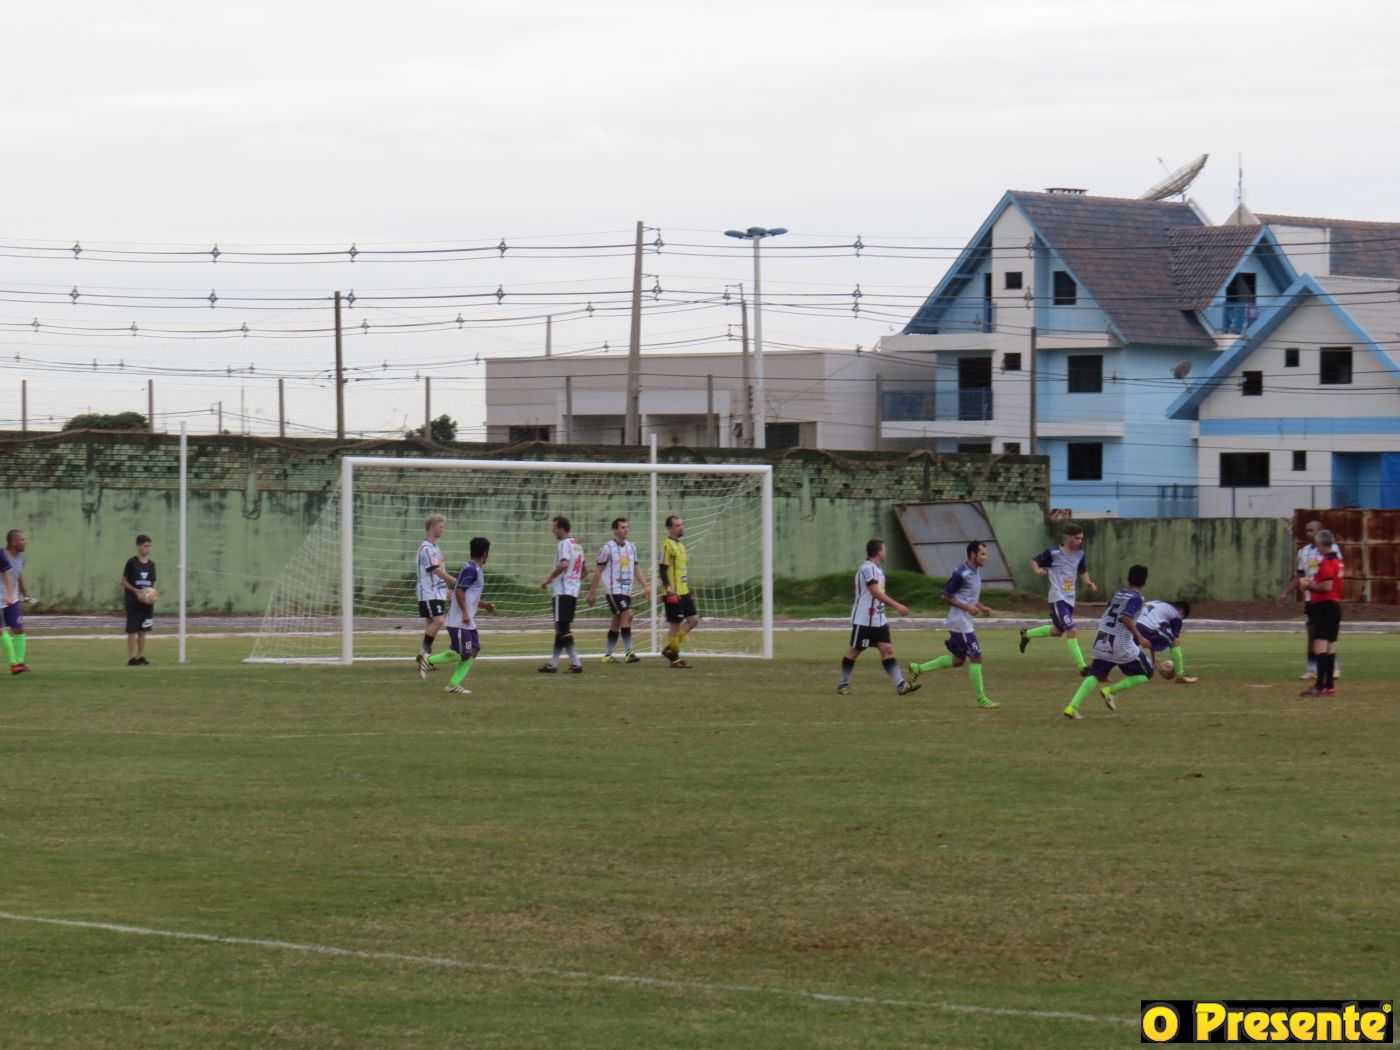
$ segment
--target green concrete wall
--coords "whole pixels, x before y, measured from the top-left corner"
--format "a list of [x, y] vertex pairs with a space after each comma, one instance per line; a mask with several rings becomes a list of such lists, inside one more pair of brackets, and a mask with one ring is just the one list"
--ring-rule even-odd
[[[178, 438], [167, 435], [81, 432], [68, 434], [0, 435], [0, 528], [23, 528], [30, 537], [26, 584], [47, 609], [114, 613], [120, 606], [119, 574], [139, 531], [152, 535], [160, 588], [169, 599], [175, 595], [178, 525]], [[340, 454], [522, 459], [646, 460], [645, 450], [537, 445], [509, 448], [481, 445], [430, 446], [414, 441], [366, 443], [201, 436], [190, 438], [189, 560], [191, 612], [262, 613], [278, 575], [300, 546], [337, 484]], [[662, 462], [771, 462], [774, 466], [775, 570], [778, 575], [809, 577], [858, 564], [867, 538], [880, 535], [888, 541], [892, 568], [917, 567], [894, 518], [893, 504], [913, 500], [973, 499], [1006, 503], [1029, 499], [1020, 509], [1003, 512], [1007, 521], [1038, 519], [1049, 492], [1044, 458], [878, 453], [702, 451], [679, 448], [662, 451]]]

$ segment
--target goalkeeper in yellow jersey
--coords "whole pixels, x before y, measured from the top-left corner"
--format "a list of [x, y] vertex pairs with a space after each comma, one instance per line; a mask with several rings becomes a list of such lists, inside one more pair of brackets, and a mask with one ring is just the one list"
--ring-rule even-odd
[[684, 534], [684, 522], [678, 515], [671, 515], [666, 518], [667, 537], [662, 543], [659, 559], [658, 575], [663, 590], [665, 615], [669, 626], [669, 640], [662, 653], [674, 668], [687, 668], [691, 666], [679, 656], [684, 638], [698, 625], [699, 619], [694, 599], [688, 583], [688, 559], [686, 549], [681, 540]]

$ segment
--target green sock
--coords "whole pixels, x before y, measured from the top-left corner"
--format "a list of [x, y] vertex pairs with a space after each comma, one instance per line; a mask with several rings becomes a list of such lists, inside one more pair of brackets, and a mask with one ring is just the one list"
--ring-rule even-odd
[[15, 637], [15, 644], [19, 663], [24, 663], [26, 659], [27, 643], [27, 634], [20, 634]]
[[969, 663], [969, 677], [973, 686], [976, 700], [985, 698], [985, 692], [983, 678], [983, 673], [981, 664], [975, 663]]
[[449, 684], [453, 687], [459, 686], [470, 670], [474, 662], [474, 658], [469, 658], [462, 661], [453, 674]]
[[939, 657], [921, 664], [915, 664], [914, 666], [921, 674], [932, 671], [946, 669], [953, 666], [954, 659], [950, 653]]
[[1084, 698], [1091, 692], [1103, 684], [1096, 678], [1091, 676], [1084, 679], [1074, 696], [1069, 706], [1072, 709], [1077, 709]]
[[1025, 633], [1028, 638], [1036, 638], [1050, 636], [1054, 629], [1053, 624], [1046, 624], [1041, 626], [1029, 629]]
[[1148, 681], [1147, 676], [1141, 675], [1135, 675], [1126, 678], [1109, 688], [1109, 692], [1114, 695], [1140, 685]]
[[427, 662], [434, 665], [456, 661], [460, 659], [459, 655], [453, 650], [449, 649], [429, 656]]
[[1183, 651], [1178, 644], [1170, 648], [1170, 654], [1175, 666], [1175, 674], [1179, 676], [1186, 674]]
[[1076, 663], [1078, 669], [1082, 670], [1086, 666], [1086, 662], [1076, 638], [1066, 638], [1066, 643]]
[[18, 663], [14, 641], [12, 634], [7, 628], [0, 635], [0, 642], [2, 642], [7, 658], [9, 664], [13, 665]]

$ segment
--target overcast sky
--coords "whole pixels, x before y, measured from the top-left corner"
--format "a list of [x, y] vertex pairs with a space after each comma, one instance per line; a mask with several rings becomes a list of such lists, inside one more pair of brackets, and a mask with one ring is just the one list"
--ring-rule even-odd
[[[561, 353], [627, 345], [628, 319], [621, 310], [569, 319], [593, 297], [629, 287], [632, 263], [624, 249], [570, 250], [529, 258], [511, 245], [623, 245], [643, 219], [666, 248], [646, 258], [647, 286], [664, 289], [645, 319], [644, 341], [722, 351], [734, 308], [694, 303], [752, 276], [750, 258], [725, 228], [782, 225], [793, 231], [764, 259], [765, 296], [814, 306], [764, 314], [770, 343], [827, 347], [868, 346], [908, 316], [1005, 190], [1065, 185], [1130, 197], [1203, 152], [1212, 158], [1190, 193], [1216, 222], [1233, 210], [1241, 155], [1247, 204], [1268, 212], [1400, 221], [1394, 56], [1400, 9], [1395, 3], [887, 2], [544, 3], [247, 1], [219, 7], [148, 0], [136, 5], [58, 2], [7, 6], [0, 125], [5, 149], [0, 235], [0, 427], [19, 423], [21, 379], [28, 379], [31, 427], [83, 411], [145, 410], [147, 373], [154, 369], [161, 422], [212, 430], [211, 405], [222, 398], [229, 429], [244, 399], [252, 416], [276, 417], [275, 371], [288, 374], [288, 411], [295, 425], [333, 428], [333, 389], [314, 375], [334, 359], [330, 338], [296, 331], [329, 324], [329, 310], [310, 299], [353, 288], [359, 296], [507, 292], [501, 304], [468, 306], [461, 329], [422, 332], [377, 325], [454, 319], [462, 302], [347, 310], [347, 362], [362, 378], [348, 388], [348, 428], [373, 432], [422, 422], [421, 374], [434, 373], [434, 405], [480, 435], [482, 357], [540, 350], [546, 309], [563, 316], [554, 333]], [[428, 263], [290, 261], [96, 262], [100, 249], [291, 250], [495, 244], [505, 237], [509, 251]], [[856, 236], [910, 251], [799, 251], [805, 245], [852, 243]], [[246, 324], [252, 334], [221, 339], [192, 332]], [[858, 315], [837, 299], [860, 284], [867, 308]], [[226, 299], [285, 299], [240, 311]], [[137, 324], [138, 336], [80, 331]], [[180, 299], [216, 292], [217, 309]], [[48, 250], [81, 242], [82, 256]]]

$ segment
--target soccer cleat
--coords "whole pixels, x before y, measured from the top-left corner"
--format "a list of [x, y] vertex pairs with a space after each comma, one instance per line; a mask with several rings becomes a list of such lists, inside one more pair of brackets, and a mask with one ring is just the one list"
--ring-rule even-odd
[[18, 671], [15, 673], [24, 673], [29, 672], [30, 669], [26, 663], [21, 662], [17, 665]]
[[547, 664], [538, 668], [539, 673], [553, 674], [558, 672], [557, 665]]
[[1030, 640], [1025, 629], [1021, 629], [1019, 633], [1019, 648], [1022, 655], [1026, 650]]
[[908, 680], [912, 683], [917, 683], [921, 673], [918, 664], [911, 662], [908, 666]]
[[920, 689], [921, 685], [917, 683], [912, 683], [906, 680], [900, 683], [897, 687], [897, 695], [903, 696], [908, 695]]
[[689, 669], [693, 666], [679, 657], [676, 659], [672, 660], [670, 666], [675, 669]]
[[846, 696], [851, 694], [851, 688], [849, 684], [842, 684], [838, 686], [836, 693], [839, 695]]
[[976, 698], [976, 702], [978, 706], [987, 709], [995, 709], [1001, 706], [999, 703], [985, 696]]
[[1187, 675], [1181, 675], [1176, 679], [1179, 684], [1196, 684], [1199, 680], [1198, 676]]
[[1337, 697], [1337, 690], [1333, 687], [1329, 687], [1319, 691], [1319, 695], [1325, 697]]
[[1301, 692], [1298, 696], [1307, 698], [1318, 697], [1325, 695], [1324, 691], [1316, 687], [1312, 687]]
[[139, 666], [138, 660], [134, 657], [128, 659], [127, 666], [132, 667]]
[[1100, 693], [1103, 698], [1106, 705], [1110, 711], [1117, 712], [1116, 703], [1112, 695], [1110, 687], [1105, 686], [1100, 688]]
[[623, 662], [629, 664], [641, 662], [641, 658], [637, 656], [635, 652], [631, 651], [628, 651]]
[[1078, 720], [1082, 719], [1082, 715], [1077, 708], [1072, 705], [1069, 705], [1062, 711], [1063, 715], [1068, 718]]
[[149, 661], [143, 656], [137, 658], [138, 665], [143, 666], [149, 666]]
[[471, 690], [460, 684], [456, 686], [448, 686], [445, 691], [450, 694], [471, 694]]
[[415, 658], [416, 666], [420, 679], [425, 680], [430, 668], [426, 654], [420, 652]]
[[13, 675], [17, 675], [23, 673], [23, 666], [18, 663], [10, 664], [10, 673]]
[[566, 672], [574, 674], [581, 674], [583, 671], [583, 666], [580, 664], [572, 664], [567, 667]]
[[610, 652], [600, 657], [599, 662], [603, 664], [609, 664], [619, 662], [618, 658], [614, 657]]

